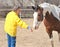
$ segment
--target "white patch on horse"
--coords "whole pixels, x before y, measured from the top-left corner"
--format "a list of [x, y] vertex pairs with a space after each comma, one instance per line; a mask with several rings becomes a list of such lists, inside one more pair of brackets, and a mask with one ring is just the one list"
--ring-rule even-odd
[[47, 11], [50, 13], [51, 12], [50, 8], [50, 4], [48, 3], [43, 3], [39, 5], [39, 6], [43, 8], [43, 13], [44, 17]]
[[56, 7], [58, 6], [52, 5], [51, 6], [51, 12], [52, 12], [54, 17], [56, 17], [60, 22], [60, 17], [59, 12], [60, 14], [60, 8]]
[[44, 10], [43, 12], [44, 16], [47, 11], [50, 12], [48, 13], [52, 12], [54, 17], [56, 17], [60, 22], [60, 17], [59, 12], [60, 14], [60, 8], [58, 6], [47, 3], [43, 3], [38, 6], [42, 7]]

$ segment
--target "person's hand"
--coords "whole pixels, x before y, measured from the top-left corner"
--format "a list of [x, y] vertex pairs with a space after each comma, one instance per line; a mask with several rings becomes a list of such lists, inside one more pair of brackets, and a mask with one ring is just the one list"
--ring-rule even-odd
[[31, 31], [32, 33], [33, 31], [33, 30], [29, 25], [27, 29]]
[[33, 29], [31, 29], [31, 32], [33, 32]]

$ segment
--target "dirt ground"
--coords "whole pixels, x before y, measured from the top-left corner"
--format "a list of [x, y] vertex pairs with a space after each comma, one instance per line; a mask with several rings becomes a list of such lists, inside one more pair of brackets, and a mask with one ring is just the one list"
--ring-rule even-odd
[[[51, 42], [47, 33], [46, 32], [43, 22], [40, 24], [40, 26], [38, 30], [34, 30], [33, 32], [29, 32], [31, 31], [26, 29], [21, 29], [19, 26], [17, 29], [17, 36], [16, 40], [17, 38], [16, 43], [16, 47], [52, 47]], [[0, 47], [7, 47], [8, 43], [7, 45], [7, 37], [5, 32], [4, 31], [4, 19], [0, 19]], [[29, 19], [25, 18], [27, 19], [23, 19], [24, 21], [32, 27], [33, 19]]]

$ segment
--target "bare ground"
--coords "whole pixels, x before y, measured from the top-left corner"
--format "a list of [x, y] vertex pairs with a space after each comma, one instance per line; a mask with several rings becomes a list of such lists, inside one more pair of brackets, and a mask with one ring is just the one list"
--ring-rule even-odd
[[[34, 30], [33, 32], [30, 32], [30, 30], [24, 29], [22, 29], [18, 27], [17, 30], [17, 34], [16, 47], [52, 47], [51, 42], [47, 33], [46, 32], [43, 22], [40, 24], [40, 26], [38, 30]], [[7, 45], [7, 37], [5, 32], [4, 31], [4, 20], [0, 20], [0, 47], [7, 47], [8, 43]], [[23, 19], [24, 21], [32, 27], [33, 19]], [[58, 47], [58, 46], [57, 45], [57, 47]]]

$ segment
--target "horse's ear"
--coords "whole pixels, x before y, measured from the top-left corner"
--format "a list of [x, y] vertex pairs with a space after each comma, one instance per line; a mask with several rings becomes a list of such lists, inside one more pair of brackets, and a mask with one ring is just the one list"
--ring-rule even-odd
[[36, 7], [32, 6], [32, 9], [35, 10], [35, 8]]
[[37, 4], [37, 8], [41, 8], [38, 6]]
[[49, 15], [49, 12], [47, 10], [46, 15]]
[[43, 8], [37, 5], [37, 8], [41, 8], [39, 9], [43, 10]]

